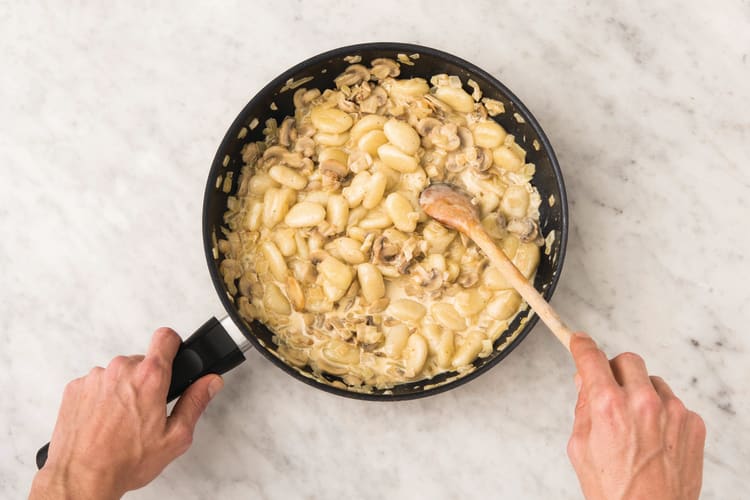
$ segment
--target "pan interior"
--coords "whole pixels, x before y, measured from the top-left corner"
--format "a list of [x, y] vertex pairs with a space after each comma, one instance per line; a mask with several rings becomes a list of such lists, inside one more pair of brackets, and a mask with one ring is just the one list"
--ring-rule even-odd
[[240, 317], [219, 273], [220, 257], [214, 258], [215, 239], [220, 233], [228, 197], [236, 191], [237, 182], [227, 194], [221, 189], [228, 175], [237, 181], [242, 165], [241, 150], [246, 143], [262, 140], [265, 119], [274, 118], [279, 123], [294, 111], [292, 99], [294, 91], [288, 89], [290, 83], [311, 78], [303, 87], [336, 88], [332, 80], [350, 64], [343, 57], [360, 55], [364, 64], [378, 57], [397, 59], [399, 54], [419, 54], [418, 59], [412, 59], [413, 65], [401, 64], [401, 78], [420, 77], [428, 79], [432, 75], [442, 73], [458, 75], [464, 83], [465, 91], [472, 92], [466, 84], [469, 78], [478, 83], [485, 96], [503, 102], [506, 112], [494, 117], [527, 152], [527, 161], [537, 166], [532, 183], [541, 194], [540, 223], [544, 237], [554, 231], [554, 238], [547, 249], [543, 248], [534, 284], [547, 300], [551, 297], [562, 267], [567, 236], [567, 205], [562, 177], [552, 148], [535, 119], [522, 103], [505, 87], [490, 75], [468, 63], [451, 55], [421, 46], [393, 43], [371, 43], [337, 49], [314, 57], [292, 68], [278, 77], [258, 93], [241, 112], [228, 131], [217, 152], [207, 182], [204, 202], [203, 227], [204, 245], [212, 280], [227, 311], [248, 338], [265, 356], [294, 377], [329, 392], [360, 399], [410, 399], [444, 391], [474, 378], [503, 359], [521, 342], [538, 320], [529, 308], [519, 313], [506, 331], [495, 341], [493, 353], [484, 358], [478, 358], [468, 370], [459, 374], [455, 372], [442, 373], [430, 379], [397, 385], [390, 389], [361, 392], [348, 387], [335, 376], [313, 374], [309, 367], [301, 369], [288, 364], [277, 355], [273, 332], [258, 321], [248, 324]]

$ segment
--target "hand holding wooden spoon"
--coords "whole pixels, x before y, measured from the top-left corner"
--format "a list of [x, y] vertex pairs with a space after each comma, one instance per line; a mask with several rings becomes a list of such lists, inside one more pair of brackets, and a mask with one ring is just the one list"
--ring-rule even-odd
[[456, 187], [449, 184], [438, 183], [428, 186], [420, 195], [419, 202], [425, 213], [445, 225], [462, 233], [474, 241], [488, 257], [490, 261], [503, 275], [514, 288], [539, 316], [566, 348], [570, 351], [570, 340], [573, 333], [549, 304], [489, 236], [480, 221], [477, 207], [472, 204], [469, 196]]

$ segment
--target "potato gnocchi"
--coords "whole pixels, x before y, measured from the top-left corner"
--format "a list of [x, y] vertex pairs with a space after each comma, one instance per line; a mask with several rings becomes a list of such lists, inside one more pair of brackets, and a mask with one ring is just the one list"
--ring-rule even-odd
[[428, 81], [421, 78], [399, 79], [400, 63], [381, 57], [368, 65], [352, 64], [335, 79], [336, 89], [295, 89], [293, 114], [279, 123], [269, 118], [264, 129], [264, 141], [247, 143], [242, 151], [243, 165], [235, 196], [229, 196], [225, 224], [214, 255], [221, 254], [220, 272], [244, 319], [264, 321], [275, 333], [279, 356], [298, 367], [309, 365], [315, 373], [335, 375], [353, 390], [380, 389], [450, 371], [467, 372], [476, 358], [490, 354], [495, 340], [504, 332], [523, 304], [521, 298], [471, 241], [426, 216], [419, 207], [418, 195], [430, 182], [450, 182], [469, 192], [480, 209], [483, 225], [526, 277], [532, 278], [540, 260], [539, 195], [531, 183], [535, 165], [526, 162], [526, 152], [492, 116], [504, 112], [502, 103], [483, 97], [475, 82], [469, 81], [470, 95], [457, 75], [436, 74]]

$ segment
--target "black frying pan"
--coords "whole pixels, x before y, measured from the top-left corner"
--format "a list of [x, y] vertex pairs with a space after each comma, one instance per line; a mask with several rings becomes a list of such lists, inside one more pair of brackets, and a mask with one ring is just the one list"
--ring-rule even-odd
[[[560, 168], [550, 143], [536, 120], [523, 103], [505, 86], [489, 74], [470, 63], [447, 53], [426, 47], [401, 43], [368, 43], [335, 49], [310, 58], [283, 73], [268, 84], [248, 103], [233, 122], [219, 147], [210, 170], [205, 190], [203, 212], [203, 243], [211, 278], [229, 317], [220, 322], [213, 317], [185, 340], [174, 362], [168, 400], [176, 398], [194, 381], [208, 373], [225, 373], [245, 360], [243, 353], [252, 345], [271, 362], [293, 377], [309, 385], [334, 394], [364, 400], [392, 401], [417, 398], [435, 394], [457, 387], [480, 375], [501, 361], [522, 341], [537, 322], [536, 314], [529, 318], [530, 310], [521, 312], [495, 343], [496, 347], [512, 339], [504, 349], [474, 361], [472, 371], [456, 379], [456, 372], [443, 373], [431, 379], [405, 383], [386, 390], [375, 390], [367, 393], [345, 388], [339, 377], [330, 375], [317, 376], [308, 368], [298, 368], [286, 363], [277, 354], [272, 331], [260, 322], [246, 323], [240, 316], [232, 298], [228, 293], [219, 271], [221, 257], [214, 258], [214, 238], [223, 222], [223, 215], [227, 208], [227, 199], [236, 189], [242, 165], [241, 148], [248, 142], [263, 140], [262, 131], [265, 120], [272, 117], [280, 123], [286, 115], [293, 115], [293, 91], [280, 92], [289, 79], [299, 80], [306, 77], [314, 77], [305, 87], [334, 88], [333, 79], [350, 64], [342, 58], [353, 55], [360, 55], [364, 64], [381, 57], [397, 59], [398, 54], [420, 54], [412, 66], [402, 64], [400, 78], [419, 77], [427, 78], [438, 73], [456, 74], [465, 82], [470, 78], [478, 83], [485, 96], [504, 102], [505, 113], [494, 117], [527, 152], [527, 161], [537, 165], [533, 183], [541, 195], [540, 219], [542, 232], [545, 236], [554, 230], [556, 235], [549, 254], [542, 253], [534, 284], [547, 300], [552, 296], [563, 265], [568, 228], [567, 200]], [[216, 180], [231, 171], [235, 180], [232, 192], [223, 193]], [[240, 140], [237, 135], [256, 118], [261, 124]], [[37, 453], [37, 465], [41, 468], [46, 461], [48, 444]], [[550, 206], [547, 202], [551, 195], [556, 202]], [[271, 110], [271, 103], [276, 103], [277, 110]], [[223, 165], [228, 155], [228, 165]]]

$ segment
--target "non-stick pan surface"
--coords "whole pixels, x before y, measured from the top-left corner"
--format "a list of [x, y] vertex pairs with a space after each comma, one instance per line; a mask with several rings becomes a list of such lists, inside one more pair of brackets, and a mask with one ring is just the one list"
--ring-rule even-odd
[[[284, 72], [261, 90], [243, 109], [230, 127], [217, 151], [206, 184], [203, 214], [203, 241], [210, 274], [217, 292], [229, 315], [254, 347], [274, 364], [295, 378], [322, 390], [342, 396], [370, 400], [402, 400], [432, 395], [458, 386], [480, 375], [501, 361], [522, 341], [537, 322], [537, 317], [527, 310], [518, 315], [504, 334], [495, 341], [495, 348], [512, 341], [501, 350], [496, 350], [488, 357], [475, 360], [473, 371], [457, 378], [455, 373], [441, 374], [431, 379], [402, 384], [387, 390], [376, 390], [370, 393], [358, 392], [354, 389], [344, 389], [338, 377], [328, 375], [323, 382], [307, 368], [299, 369], [284, 362], [277, 354], [272, 331], [259, 322], [247, 324], [240, 316], [233, 300], [229, 295], [219, 272], [220, 258], [214, 258], [214, 234], [219, 236], [228, 197], [236, 191], [237, 181], [229, 194], [217, 187], [230, 171], [235, 181], [239, 178], [242, 165], [241, 150], [245, 143], [261, 140], [265, 119], [275, 118], [279, 124], [285, 116], [293, 115], [293, 90], [281, 91], [290, 79], [314, 78], [304, 87], [324, 89], [336, 87], [332, 80], [350, 64], [342, 58], [355, 55], [362, 56], [363, 65], [380, 56], [395, 59], [400, 54], [420, 54], [412, 66], [402, 64], [400, 78], [421, 77], [428, 79], [432, 75], [442, 73], [459, 75], [465, 84], [469, 78], [477, 81], [485, 96], [504, 102], [505, 112], [494, 117], [527, 152], [527, 161], [536, 164], [536, 173], [532, 182], [541, 195], [540, 219], [542, 231], [546, 237], [553, 230], [555, 235], [550, 254], [542, 253], [534, 285], [547, 299], [551, 297], [560, 275], [564, 258], [568, 227], [567, 202], [560, 168], [550, 143], [536, 120], [523, 103], [506, 87], [492, 76], [470, 63], [447, 53], [421, 46], [399, 43], [367, 43], [335, 49], [313, 57]], [[260, 125], [250, 131], [250, 124], [257, 119]], [[242, 128], [247, 129], [247, 135], [242, 138]]]

